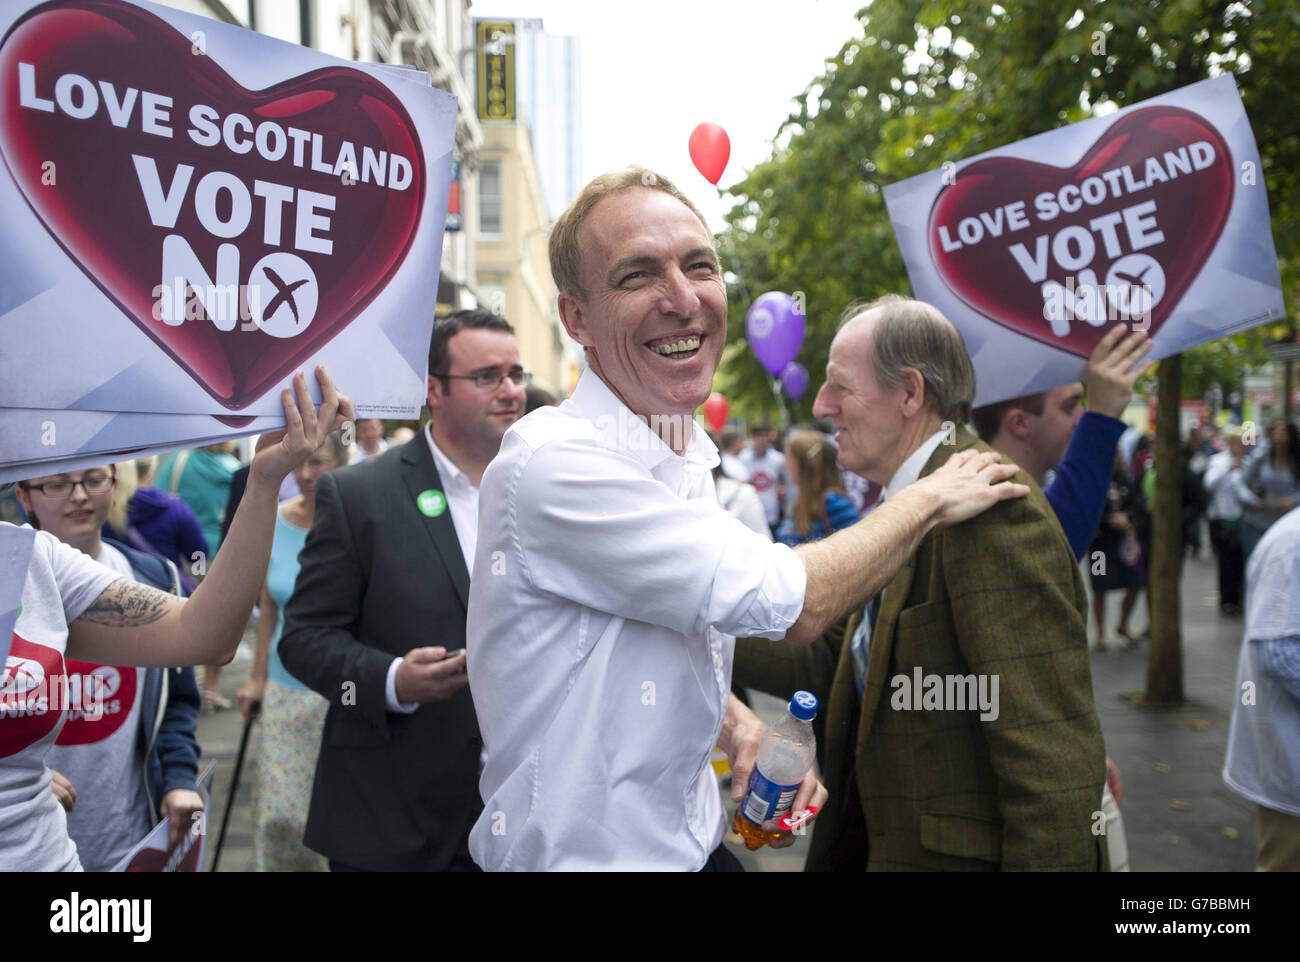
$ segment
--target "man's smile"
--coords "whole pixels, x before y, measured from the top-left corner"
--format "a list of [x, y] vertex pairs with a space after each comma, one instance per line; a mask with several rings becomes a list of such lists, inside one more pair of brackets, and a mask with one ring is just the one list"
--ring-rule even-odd
[[674, 360], [684, 360], [695, 356], [699, 351], [701, 343], [705, 335], [697, 332], [684, 332], [655, 339], [645, 344], [655, 354]]

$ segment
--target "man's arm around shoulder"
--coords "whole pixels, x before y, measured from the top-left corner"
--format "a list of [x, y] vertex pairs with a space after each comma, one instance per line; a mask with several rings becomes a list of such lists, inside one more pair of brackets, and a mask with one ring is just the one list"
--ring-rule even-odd
[[934, 473], [914, 483], [871, 512], [866, 518], [820, 541], [801, 545], [796, 549], [807, 571], [807, 587], [801, 614], [784, 639], [795, 644], [811, 644], [836, 623], [863, 606], [890, 581], [916, 549], [923, 537], [935, 527], [959, 523], [1006, 499], [1023, 498], [1031, 490], [1023, 484], [1008, 480], [1018, 471], [1015, 465], [999, 463], [997, 452], [969, 450], [956, 453]]

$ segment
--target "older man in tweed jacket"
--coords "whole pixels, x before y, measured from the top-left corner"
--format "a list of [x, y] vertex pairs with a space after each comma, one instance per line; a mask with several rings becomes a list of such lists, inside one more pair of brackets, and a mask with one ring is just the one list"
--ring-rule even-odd
[[[803, 686], [827, 701], [823, 779], [831, 797], [818, 819], [808, 862], [809, 870], [1097, 870], [1105, 859], [1100, 812], [1105, 752], [1092, 694], [1086, 636], [1086, 593], [1066, 539], [1042, 493], [1035, 486], [1029, 498], [1001, 503], [968, 523], [931, 532], [878, 598], [811, 649], [747, 639], [737, 643], [734, 677], [738, 683], [783, 695]], [[885, 486], [887, 498], [970, 446], [989, 450], [963, 427], [974, 392], [974, 375], [960, 335], [934, 308], [894, 296], [850, 311], [831, 349], [826, 380], [813, 411], [833, 421], [843, 466]]]

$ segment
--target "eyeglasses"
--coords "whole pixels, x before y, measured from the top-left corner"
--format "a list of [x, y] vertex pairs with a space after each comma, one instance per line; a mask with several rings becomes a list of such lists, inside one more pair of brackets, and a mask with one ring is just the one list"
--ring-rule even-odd
[[87, 494], [100, 494], [111, 490], [115, 482], [115, 474], [103, 475], [97, 474], [84, 477], [76, 481], [68, 480], [61, 480], [46, 482], [39, 484], [30, 484], [26, 482], [20, 482], [19, 486], [25, 490], [39, 490], [46, 498], [57, 499], [64, 499], [70, 496], [75, 487], [79, 484], [83, 487]]
[[437, 375], [441, 378], [470, 380], [481, 390], [497, 390], [504, 379], [508, 378], [516, 386], [526, 386], [531, 382], [532, 374], [519, 369], [515, 369], [503, 374], [492, 372], [481, 372], [470, 375], [457, 375], [445, 374]]

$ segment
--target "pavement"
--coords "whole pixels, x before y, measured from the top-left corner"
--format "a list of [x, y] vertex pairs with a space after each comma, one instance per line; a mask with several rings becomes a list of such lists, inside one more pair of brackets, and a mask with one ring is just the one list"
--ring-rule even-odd
[[[1229, 723], [1236, 693], [1235, 678], [1243, 623], [1218, 614], [1215, 561], [1211, 558], [1191, 558], [1184, 560], [1181, 606], [1185, 705], [1172, 709], [1151, 709], [1133, 697], [1146, 689], [1147, 641], [1128, 651], [1114, 647], [1092, 653], [1094, 693], [1108, 752], [1121, 770], [1124, 787], [1120, 806], [1128, 843], [1130, 866], [1134, 871], [1253, 871], [1256, 847], [1255, 806], [1226, 788], [1221, 777]], [[225, 808], [243, 723], [237, 710], [202, 714], [197, 731], [205, 759], [216, 759], [213, 813], [209, 820], [209, 866]], [[257, 738], [254, 734], [235, 797], [219, 871], [251, 871], [253, 867], [251, 790]], [[728, 833], [726, 842], [749, 871], [801, 871], [806, 854], [806, 840], [784, 850], [747, 851], [737, 836]], [[222, 671], [220, 689], [231, 701], [250, 670], [253, 633], [248, 631], [238, 659]], [[784, 711], [784, 701], [754, 693], [750, 700], [756, 713], [770, 724]], [[1145, 598], [1134, 613], [1130, 627], [1139, 630], [1146, 625]], [[1108, 624], [1114, 629], [1120, 599], [1115, 592], [1109, 599]], [[728, 819], [735, 807], [725, 801]]]
[[[1121, 808], [1133, 871], [1254, 871], [1256, 851], [1256, 806], [1227, 788], [1221, 776], [1236, 688], [1236, 674], [1244, 620], [1220, 616], [1218, 609], [1216, 562], [1210, 557], [1184, 560], [1181, 590], [1184, 705], [1171, 709], [1147, 708], [1133, 697], [1145, 691], [1149, 642], [1130, 650], [1092, 650], [1095, 699], [1108, 752], [1120, 769], [1124, 787]], [[1145, 599], [1131, 618], [1131, 627], [1140, 629], [1146, 625]], [[1108, 624], [1113, 627], [1118, 616], [1119, 593], [1111, 593]]]

